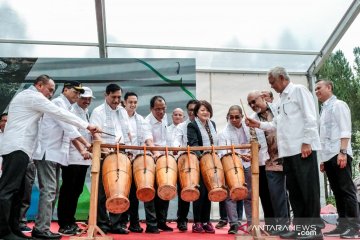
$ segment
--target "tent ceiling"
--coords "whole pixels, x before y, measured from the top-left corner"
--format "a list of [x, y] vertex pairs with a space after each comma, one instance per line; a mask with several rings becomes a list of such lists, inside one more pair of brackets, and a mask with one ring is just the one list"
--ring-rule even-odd
[[13, 0], [0, 0], [0, 13], [4, 21], [0, 21], [0, 44], [4, 46], [0, 48], [0, 56], [51, 57], [133, 57], [141, 58], [158, 57], [195, 57], [198, 70], [221, 71], [265, 71], [275, 65], [285, 66], [291, 72], [307, 73], [317, 70], [326, 56], [331, 52], [360, 11], [360, 0], [294, 0], [290, 1], [286, 0], [216, 0], [210, 1], [200, 0], [196, 1], [190, 0], [177, 1], [169, 0], [156, 0], [152, 1], [142, 0], [79, 0], [75, 1], [67, 0], [48, 1], [44, 0], [31, 1]]

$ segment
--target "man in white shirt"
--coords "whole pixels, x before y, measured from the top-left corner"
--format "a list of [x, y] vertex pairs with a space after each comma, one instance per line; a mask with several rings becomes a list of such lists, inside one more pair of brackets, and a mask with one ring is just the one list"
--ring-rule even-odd
[[[141, 115], [136, 112], [138, 101], [138, 97], [136, 93], [132, 92], [127, 92], [124, 97], [124, 103], [129, 119], [129, 125], [131, 140], [131, 145], [136, 146], [143, 146], [144, 144], [147, 146], [154, 146], [152, 137], [151, 128], [150, 126]], [[133, 179], [131, 186], [129, 197], [130, 203], [130, 207], [127, 212], [122, 214], [122, 225], [126, 226], [128, 222], [130, 216], [130, 224], [128, 229], [132, 232], [136, 232], [140, 233], [144, 230], [140, 227], [139, 220], [139, 215], [138, 211], [139, 205], [139, 201], [136, 196], [136, 185]], [[131, 150], [129, 155], [132, 161], [138, 153], [142, 153], [142, 151], [136, 150]], [[156, 151], [153, 151], [154, 157], [156, 157], [160, 154]]]
[[44, 112], [57, 119], [94, 132], [99, 131], [96, 127], [85, 122], [79, 118], [65, 110], [57, 106], [48, 99], [52, 96], [55, 89], [55, 83], [48, 75], [41, 75], [35, 80], [34, 85], [16, 95], [12, 100], [9, 107], [8, 116], [9, 121], [5, 128], [3, 142], [0, 146], [0, 153], [3, 157], [3, 174], [0, 180], [0, 238], [5, 239], [27, 239], [19, 230], [20, 207], [24, 186], [24, 178], [29, 160], [32, 156], [35, 148], [35, 140], [38, 133], [38, 122]]
[[173, 146], [174, 138], [175, 140], [176, 129], [178, 125], [184, 121], [184, 111], [180, 108], [175, 108], [172, 113], [172, 121], [173, 123], [169, 126], [167, 128], [167, 143], [171, 146]]
[[[39, 201], [39, 209], [32, 232], [32, 236], [36, 238], [47, 239], [55, 239], [60, 237], [59, 235], [51, 232], [50, 227], [54, 208], [56, 203], [59, 190], [60, 170], [62, 165], [67, 165], [68, 163], [69, 151], [71, 140], [78, 140], [86, 147], [90, 147], [91, 145], [79, 132], [76, 127], [59, 121], [51, 115], [45, 113], [40, 123], [38, 142], [38, 146], [33, 156], [34, 161], [37, 171], [40, 192]], [[84, 91], [80, 83], [75, 81], [69, 81], [64, 83], [62, 94], [53, 100], [51, 101], [56, 105], [70, 113], [72, 108], [72, 104], [76, 102], [80, 94], [84, 92]]]
[[[195, 106], [198, 101], [194, 99], [188, 101], [186, 107], [188, 116], [187, 120], [177, 125], [175, 130], [173, 142], [173, 146], [177, 147], [182, 146], [187, 146], [187, 126], [190, 121], [194, 121], [195, 118], [194, 111]], [[177, 187], [178, 193], [178, 200], [177, 223], [177, 227], [181, 232], [187, 231], [188, 216], [190, 205], [190, 203], [182, 200], [180, 196], [181, 191], [181, 187], [180, 182], [178, 177], [178, 183]]]
[[359, 208], [357, 203], [356, 188], [352, 180], [352, 163], [353, 155], [351, 145], [351, 116], [349, 107], [346, 103], [338, 99], [333, 93], [333, 83], [328, 80], [320, 80], [316, 83], [315, 92], [318, 99], [322, 104], [320, 118], [320, 138], [322, 149], [320, 153], [321, 160], [320, 169], [323, 173], [325, 171], [336, 200], [336, 205], [338, 212], [338, 224], [334, 230], [324, 233], [325, 236], [340, 236], [340, 238], [358, 238], [360, 226], [359, 215]]
[[[76, 235], [80, 230], [76, 222], [75, 216], [78, 200], [83, 190], [88, 167], [91, 165], [90, 153], [76, 141], [74, 141], [70, 144], [68, 161], [66, 165], [61, 166], [62, 184], [59, 191], [58, 208], [57, 212], [58, 216], [59, 232], [60, 234], [69, 236], [72, 235]], [[72, 106], [71, 112], [85, 121], [89, 123], [89, 117], [88, 108], [91, 102], [94, 97], [91, 89], [87, 87], [82, 87], [84, 91], [77, 100]], [[92, 137], [89, 132], [78, 129], [80, 133], [89, 143], [92, 142]]]
[[[315, 106], [314, 100], [310, 92], [305, 86], [291, 83], [290, 78], [285, 68], [281, 67], [275, 67], [268, 72], [268, 79], [269, 83], [274, 90], [280, 94], [280, 98], [277, 109], [279, 115], [274, 118], [272, 122], [262, 122], [248, 118], [247, 121], [248, 126], [260, 128], [264, 130], [270, 130], [276, 128], [277, 134], [277, 141], [279, 156], [284, 158], [284, 163], [283, 165], [286, 178], [290, 201], [294, 214], [294, 225], [297, 225], [302, 230], [290, 231], [280, 235], [281, 238], [290, 239], [307, 239], [310, 237], [318, 239], [323, 239], [321, 231], [323, 224], [320, 218], [320, 195], [319, 172], [317, 161], [316, 151], [321, 149], [320, 141], [318, 131]], [[316, 228], [316, 235], [312, 236], [306, 235], [301, 235], [301, 231], [311, 228]]]
[[[283, 159], [278, 157], [278, 150], [276, 132], [275, 130], [265, 132], [261, 130], [257, 134], [260, 143], [260, 138], [264, 140], [261, 145], [266, 145], [267, 147], [268, 158], [265, 163], [259, 165], [259, 181], [260, 179], [259, 190], [260, 196], [265, 218], [267, 218], [271, 221], [265, 221], [268, 226], [268, 232], [272, 235], [279, 235], [282, 230], [276, 230], [276, 225], [289, 226], [289, 217], [287, 192], [285, 179], [285, 175], [283, 171]], [[259, 91], [254, 91], [248, 94], [248, 104], [255, 113], [251, 117], [262, 122], [271, 122], [277, 115], [276, 105], [268, 103], [263, 93]]]
[[[150, 101], [150, 109], [151, 113], [144, 119], [150, 124], [152, 130], [153, 140], [155, 146], [164, 146], [168, 145], [167, 140], [167, 125], [168, 125], [166, 113], [166, 103], [165, 99], [161, 96], [153, 96]], [[165, 231], [173, 231], [173, 229], [166, 224], [169, 201], [166, 201], [159, 198], [156, 193], [154, 200], [145, 203], [145, 211], [147, 223], [148, 225], [146, 231], [148, 233], [159, 233], [159, 229]]]
[[[130, 136], [128, 122], [128, 118], [126, 110], [120, 105], [122, 93], [122, 88], [116, 84], [110, 84], [106, 86], [105, 95], [105, 102], [94, 109], [91, 115], [90, 120], [91, 123], [101, 127], [104, 133], [97, 137], [101, 139], [103, 143], [112, 144], [121, 143], [130, 144]], [[121, 234], [127, 234], [130, 232], [121, 225], [121, 214], [108, 213], [106, 207], [106, 197], [104, 187], [102, 181], [102, 177], [100, 177], [99, 180], [98, 205], [97, 224], [106, 234], [107, 232]], [[100, 176], [102, 176], [102, 166], [104, 161], [100, 161]], [[111, 149], [102, 149], [103, 152], [109, 153]]]
[[[2, 115], [1, 113], [0, 120], [0, 144], [2, 144], [2, 140], [5, 127], [7, 120], [7, 115], [8, 115], [7, 113], [3, 113]], [[0, 178], [2, 174], [2, 166], [1, 168], [2, 162], [2, 156], [0, 156]]]

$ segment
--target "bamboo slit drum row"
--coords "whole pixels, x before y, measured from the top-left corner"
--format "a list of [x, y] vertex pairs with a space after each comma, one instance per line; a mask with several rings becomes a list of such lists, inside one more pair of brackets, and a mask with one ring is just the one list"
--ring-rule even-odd
[[[130, 203], [128, 199], [132, 180], [136, 186], [136, 195], [139, 200], [146, 202], [153, 200], [156, 194], [155, 188], [159, 197], [164, 200], [170, 200], [176, 197], [177, 193], [177, 181], [179, 181], [181, 189], [180, 196], [182, 200], [189, 202], [195, 201], [199, 198], [200, 194], [199, 190], [200, 174], [208, 191], [208, 197], [210, 201], [219, 202], [225, 200], [229, 194], [231, 200], [241, 200], [247, 197], [248, 191], [245, 182], [244, 172], [241, 157], [243, 156], [234, 151], [235, 148], [250, 148], [250, 144], [247, 145], [214, 147], [191, 147], [191, 150], [207, 150], [198, 158], [194, 152], [190, 151], [190, 147], [179, 148], [165, 147], [140, 147], [116, 145], [116, 152], [112, 153], [105, 157], [103, 164], [102, 177], [105, 191], [107, 199], [106, 206], [109, 212], [116, 213], [122, 213], [128, 210]], [[127, 154], [119, 149], [143, 149], [145, 153], [136, 155], [132, 163]], [[146, 153], [147, 150], [165, 150], [164, 154], [155, 159], [151, 155]], [[220, 150], [227, 149], [232, 151], [220, 158], [215, 150]], [[185, 151], [176, 158], [168, 152], [171, 151]], [[103, 144], [102, 147], [114, 147], [114, 145], [107, 145]]]

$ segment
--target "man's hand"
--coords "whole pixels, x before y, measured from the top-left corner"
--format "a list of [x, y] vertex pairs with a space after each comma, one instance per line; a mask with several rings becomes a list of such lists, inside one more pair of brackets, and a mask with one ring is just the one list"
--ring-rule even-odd
[[320, 163], [320, 170], [323, 174], [325, 172], [324, 163], [322, 163], [324, 162]]
[[90, 124], [89, 124], [87, 128], [92, 134], [99, 132], [101, 132], [101, 129], [98, 127], [94, 125]]
[[312, 152], [311, 144], [307, 144], [303, 143], [301, 149], [301, 155], [302, 153], [301, 157], [303, 158], [307, 158]]
[[251, 160], [251, 155], [249, 154], [242, 154], [241, 156], [244, 161], [246, 162], [250, 162]]
[[83, 150], [81, 153], [82, 157], [86, 160], [91, 160], [92, 156], [92, 154], [86, 150]]
[[259, 128], [260, 126], [260, 122], [254, 119], [248, 118], [248, 116], [245, 120], [246, 125], [249, 127]]
[[340, 168], [345, 168], [347, 164], [347, 154], [339, 153], [337, 157], [337, 164], [338, 164]]

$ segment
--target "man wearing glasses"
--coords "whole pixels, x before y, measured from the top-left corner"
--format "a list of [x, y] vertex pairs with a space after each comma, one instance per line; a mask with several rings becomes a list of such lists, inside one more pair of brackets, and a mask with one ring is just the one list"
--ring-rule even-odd
[[[272, 122], [261, 122], [257, 120], [248, 118], [246, 121], [248, 126], [260, 128], [266, 130], [276, 129], [277, 135], [277, 141], [279, 156], [284, 158], [283, 164], [289, 195], [290, 202], [294, 213], [294, 225], [300, 227], [280, 235], [281, 238], [290, 239], [323, 239], [321, 231], [323, 224], [320, 218], [320, 195], [319, 172], [316, 151], [321, 149], [320, 140], [318, 130], [314, 99], [310, 92], [305, 86], [291, 83], [290, 78], [285, 68], [281, 67], [275, 67], [268, 72], [268, 79], [269, 83], [274, 90], [280, 94], [280, 99], [278, 103], [278, 116], [275, 117]], [[311, 230], [312, 235], [301, 235], [301, 232], [309, 228], [316, 231], [315, 235]]]
[[[274, 220], [272, 222], [273, 226], [279, 225], [284, 226], [289, 225], [289, 215], [285, 182], [285, 175], [283, 171], [283, 158], [278, 158], [278, 151], [276, 131], [268, 131], [264, 132], [262, 131], [258, 133], [264, 135], [268, 149], [269, 159], [266, 161], [264, 166], [260, 166], [260, 196], [265, 194], [270, 196], [270, 202], [266, 202], [261, 198], [262, 205], [266, 216], [266, 209], [272, 207]], [[258, 91], [254, 91], [248, 94], [248, 101], [249, 105], [255, 113], [252, 117], [262, 122], [271, 122], [277, 115], [276, 107], [274, 105], [267, 102], [266, 97], [263, 92]], [[272, 235], [277, 235], [281, 233], [281, 229], [277, 229], [275, 228], [268, 228], [268, 232]]]
[[[77, 140], [86, 147], [90, 147], [91, 145], [80, 133], [77, 128], [69, 124], [61, 122], [52, 116], [45, 113], [39, 124], [38, 146], [33, 156], [34, 162], [37, 170], [40, 193], [39, 200], [39, 210], [32, 233], [32, 237], [39, 239], [61, 239], [61, 234], [50, 232], [50, 227], [54, 208], [59, 189], [59, 184], [60, 170], [62, 165], [67, 165], [68, 161], [70, 144], [71, 140]], [[79, 82], [73, 81], [69, 81], [64, 83], [62, 94], [58, 97], [51, 101], [59, 107], [70, 112], [73, 103], [77, 101], [81, 93], [84, 93], [84, 90]]]

